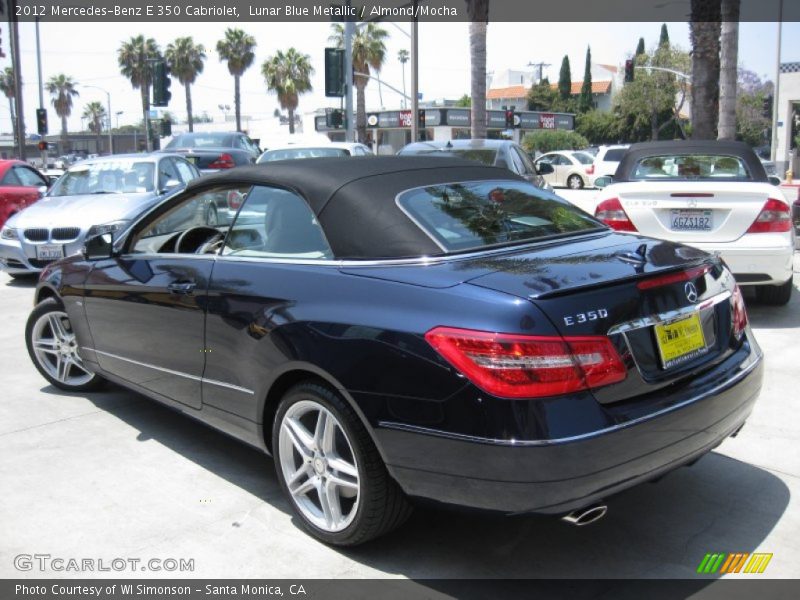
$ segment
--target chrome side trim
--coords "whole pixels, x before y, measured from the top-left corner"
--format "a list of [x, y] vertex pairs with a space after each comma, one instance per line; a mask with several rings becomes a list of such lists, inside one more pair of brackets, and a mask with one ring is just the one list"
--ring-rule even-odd
[[255, 395], [255, 391], [232, 384], [203, 377], [200, 377], [185, 373], [127, 358], [111, 353], [106, 352], [87, 347], [83, 347], [83, 349], [92, 351], [98, 354], [147, 368], [189, 379], [222, 387], [251, 395]]
[[647, 327], [675, 320], [709, 308], [727, 300], [733, 295], [730, 291], [725, 291], [699, 303], [673, 310], [632, 320], [612, 326], [607, 333], [609, 336]]
[[761, 363], [763, 356], [758, 354], [754, 360], [733, 377], [705, 392], [699, 395], [667, 408], [627, 422], [575, 436], [542, 440], [508, 440], [467, 435], [407, 424], [384, 421], [379, 421], [378, 425], [384, 428], [440, 437], [461, 441], [508, 447], [533, 447], [565, 444], [587, 440], [628, 428], [678, 410], [715, 394], [723, 389], [734, 385], [745, 377]]

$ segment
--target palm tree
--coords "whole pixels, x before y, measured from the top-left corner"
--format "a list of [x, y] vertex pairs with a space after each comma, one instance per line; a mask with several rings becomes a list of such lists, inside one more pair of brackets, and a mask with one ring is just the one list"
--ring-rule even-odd
[[398, 52], [398, 59], [402, 66], [403, 95], [402, 105], [405, 109], [407, 100], [406, 88], [405, 69], [405, 65], [409, 60], [409, 54], [408, 50], [404, 49], [400, 49]]
[[[353, 81], [357, 93], [356, 108], [356, 124], [359, 141], [363, 143], [367, 142], [366, 120], [365, 89], [369, 81], [370, 69], [379, 72], [385, 60], [386, 50], [384, 39], [388, 37], [387, 31], [371, 22], [361, 26], [353, 36], [352, 47]], [[344, 25], [340, 23], [333, 23], [331, 35], [328, 40], [340, 48], [344, 48]]]
[[720, 0], [691, 0], [690, 34], [692, 49], [691, 107], [692, 111], [692, 139], [714, 139], [718, 115], [720, 61]]
[[277, 93], [278, 99], [282, 108], [288, 111], [289, 121], [289, 133], [294, 135], [294, 112], [297, 108], [300, 94], [312, 91], [310, 77], [314, 70], [311, 64], [309, 55], [299, 53], [295, 48], [289, 48], [285, 54], [280, 50], [273, 56], [268, 58], [262, 65], [262, 72], [268, 89]]
[[73, 103], [73, 97], [80, 95], [76, 88], [77, 84], [71, 77], [63, 74], [53, 75], [46, 84], [46, 89], [51, 96], [51, 100], [57, 114], [61, 119], [62, 123], [61, 134], [63, 150], [65, 150], [68, 136], [67, 125], [67, 119], [71, 114]]
[[107, 116], [106, 111], [101, 102], [95, 101], [85, 104], [82, 117], [89, 120], [89, 130], [95, 133], [97, 137], [97, 145], [98, 153], [100, 150], [100, 137], [103, 127], [103, 123]]
[[[148, 122], [147, 116], [150, 106], [149, 96], [152, 79], [152, 70], [148, 61], [162, 59], [158, 45], [153, 38], [145, 38], [142, 34], [131, 38], [127, 42], [123, 42], [118, 51], [118, 62], [122, 74], [131, 81], [132, 88], [140, 89], [144, 123]], [[147, 150], [151, 151], [150, 137], [149, 132], [145, 132]]]
[[470, 24], [469, 28], [471, 84], [471, 138], [476, 139], [486, 138], [486, 37], [488, 22], [489, 0], [466, 0]]
[[16, 86], [13, 68], [11, 67], [6, 67], [0, 74], [0, 91], [8, 98], [10, 114], [15, 143], [17, 134], [16, 127], [16, 118], [14, 105], [16, 90]]
[[193, 131], [193, 124], [191, 90], [191, 86], [195, 81], [196, 77], [203, 71], [204, 66], [203, 62], [206, 58], [204, 45], [194, 43], [191, 36], [178, 38], [167, 46], [165, 53], [167, 65], [173, 76], [177, 77], [180, 83], [184, 86], [185, 90], [189, 132]]
[[234, 96], [236, 127], [237, 131], [241, 131], [241, 110], [240, 87], [240, 77], [252, 64], [255, 58], [254, 51], [257, 44], [255, 38], [240, 29], [228, 28], [225, 33], [225, 38], [217, 42], [216, 49], [219, 55], [220, 60], [227, 62], [228, 70], [234, 78], [235, 87]]
[[736, 136], [736, 119], [738, 60], [738, 47], [740, 0], [722, 0], [721, 7], [721, 20], [720, 87], [718, 133], [718, 140], [734, 140]]

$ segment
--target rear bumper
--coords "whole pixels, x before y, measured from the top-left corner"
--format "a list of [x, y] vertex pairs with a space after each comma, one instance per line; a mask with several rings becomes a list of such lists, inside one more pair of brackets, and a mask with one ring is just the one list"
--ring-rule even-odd
[[746, 234], [734, 243], [724, 244], [691, 243], [691, 245], [713, 254], [719, 254], [724, 259], [740, 285], [768, 285], [783, 284], [792, 277], [793, 271], [794, 235], [785, 234], [768, 234]]
[[656, 412], [569, 438], [533, 440], [517, 440], [477, 438], [416, 427], [382, 422], [376, 433], [392, 474], [407, 494], [443, 503], [508, 513], [528, 513], [557, 514], [580, 508], [693, 461], [712, 449], [741, 427], [750, 413], [761, 388], [763, 376], [763, 359], [754, 343], [745, 361], [728, 370], [725, 377], [712, 378], [701, 386], [693, 387], [691, 394], [673, 394], [669, 403]]

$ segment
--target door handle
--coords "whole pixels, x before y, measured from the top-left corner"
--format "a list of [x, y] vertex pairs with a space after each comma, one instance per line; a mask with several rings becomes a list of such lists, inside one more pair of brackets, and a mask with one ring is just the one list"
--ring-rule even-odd
[[173, 282], [167, 286], [170, 293], [179, 294], [183, 295], [192, 293], [196, 286], [196, 282]]

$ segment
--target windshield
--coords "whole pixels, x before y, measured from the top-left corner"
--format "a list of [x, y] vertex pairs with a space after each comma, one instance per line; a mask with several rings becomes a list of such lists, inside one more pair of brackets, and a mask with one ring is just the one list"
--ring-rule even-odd
[[495, 163], [497, 151], [493, 149], [448, 148], [431, 148], [408, 152], [402, 152], [402, 154], [416, 154], [435, 157], [455, 157], [480, 162], [486, 165], [493, 166]]
[[527, 242], [562, 234], [602, 229], [604, 225], [567, 202], [544, 196], [538, 188], [524, 182], [502, 181], [480, 181], [424, 187], [404, 192], [398, 198], [398, 204], [415, 222], [447, 252], [454, 252], [513, 242]]
[[681, 155], [664, 155], [645, 157], [637, 161], [632, 170], [630, 179], [643, 180], [671, 180], [722, 179], [751, 180], [752, 178], [742, 159], [734, 156], [701, 154], [685, 154]]
[[293, 148], [267, 151], [258, 159], [258, 163], [270, 162], [280, 160], [313, 158], [326, 157], [344, 157], [350, 155], [345, 149], [337, 148], [332, 148], [320, 147], [318, 148]]
[[232, 147], [232, 135], [224, 133], [212, 133], [201, 133], [183, 134], [173, 138], [166, 147], [166, 149], [175, 148], [192, 148], [215, 147]]
[[73, 166], [61, 176], [50, 191], [49, 196], [67, 196], [89, 194], [145, 193], [154, 191], [154, 163], [130, 160], [118, 160], [92, 163], [83, 163]]

